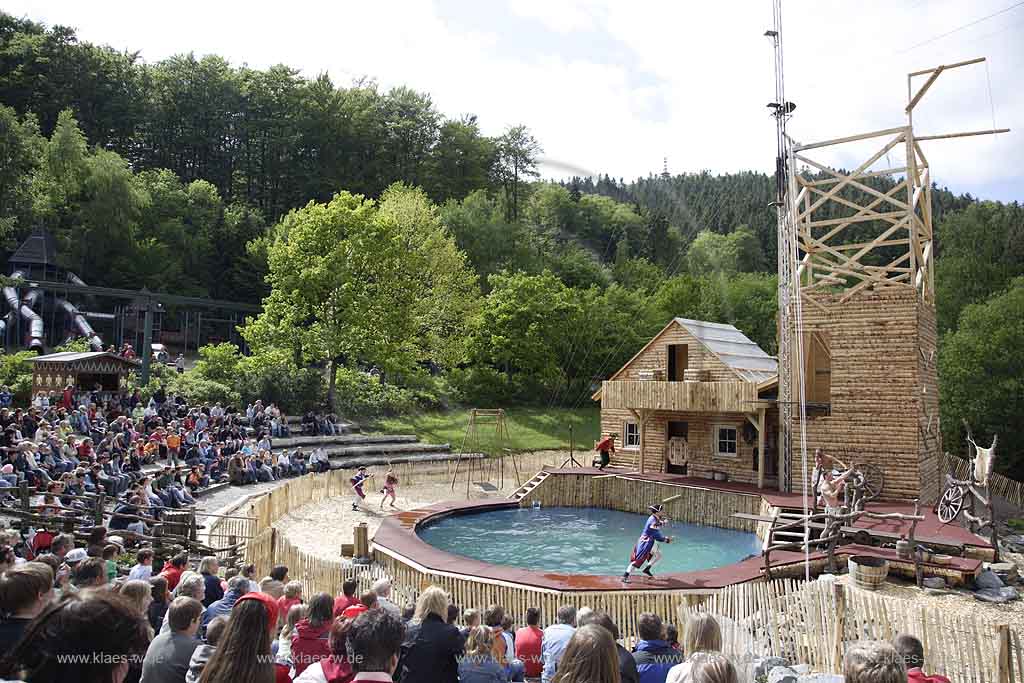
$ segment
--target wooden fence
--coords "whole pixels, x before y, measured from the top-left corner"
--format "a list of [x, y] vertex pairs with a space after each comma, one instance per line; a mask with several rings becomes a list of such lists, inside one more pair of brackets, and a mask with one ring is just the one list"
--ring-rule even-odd
[[[1024, 508], [1024, 483], [1009, 478], [1003, 475], [994, 472], [989, 475], [989, 488], [991, 492], [1007, 501], [1018, 508]], [[944, 474], [947, 473], [958, 479], [965, 480], [971, 480], [973, 464], [971, 460], [945, 453], [941, 461], [942, 472], [940, 478], [944, 481]]]
[[700, 605], [682, 604], [678, 612], [681, 626], [694, 611], [714, 614], [722, 629], [724, 654], [739, 662], [770, 655], [782, 656], [793, 662], [805, 663], [818, 672], [841, 672], [842, 658], [849, 646], [863, 640], [891, 640], [898, 632], [916, 635], [924, 643], [926, 671], [942, 674], [959, 683], [999, 683], [1024, 680], [1024, 659], [1019, 631], [994, 621], [979, 611], [963, 614], [917, 605], [910, 601], [883, 595], [830, 581], [819, 580], [804, 584], [790, 579], [736, 585], [709, 596]]

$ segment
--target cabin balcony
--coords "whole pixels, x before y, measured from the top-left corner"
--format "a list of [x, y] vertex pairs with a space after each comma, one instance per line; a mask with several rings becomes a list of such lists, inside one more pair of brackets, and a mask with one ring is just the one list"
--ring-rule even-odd
[[703, 382], [640, 380], [614, 380], [602, 382], [600, 397], [602, 409], [618, 409], [736, 413], [747, 413], [756, 412], [758, 405], [757, 383], [742, 381]]

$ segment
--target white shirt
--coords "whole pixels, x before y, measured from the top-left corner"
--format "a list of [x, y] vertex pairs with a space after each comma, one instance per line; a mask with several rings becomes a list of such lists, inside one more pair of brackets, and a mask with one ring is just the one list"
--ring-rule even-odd
[[152, 575], [152, 565], [144, 565], [136, 564], [131, 568], [128, 578], [130, 580], [149, 580]]

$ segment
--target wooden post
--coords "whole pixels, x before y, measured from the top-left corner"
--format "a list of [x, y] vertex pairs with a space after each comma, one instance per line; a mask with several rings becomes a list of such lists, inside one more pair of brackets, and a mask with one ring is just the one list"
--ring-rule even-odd
[[20, 503], [23, 511], [27, 513], [30, 511], [30, 495], [27, 481], [22, 480], [18, 485]]
[[105, 495], [102, 491], [97, 493], [94, 514], [95, 512], [94, 521], [96, 526], [103, 526], [103, 519], [105, 500]]
[[997, 683], [1013, 683], [1012, 660], [1010, 633], [1008, 624], [998, 624], [997, 629], [998, 649], [996, 665], [997, 677]]
[[645, 443], [646, 411], [642, 409], [639, 412], [639, 469], [641, 474], [645, 472]]
[[366, 522], [360, 522], [354, 529], [354, 556], [357, 558], [369, 557], [368, 532], [368, 528]]
[[758, 488], [764, 488], [766, 460], [765, 455], [765, 447], [766, 411], [764, 407], [759, 407], [758, 412]]
[[833, 646], [833, 666], [832, 671], [841, 671], [844, 655], [843, 646], [845, 634], [846, 616], [846, 604], [845, 587], [836, 581], [833, 586], [835, 601], [835, 634]]

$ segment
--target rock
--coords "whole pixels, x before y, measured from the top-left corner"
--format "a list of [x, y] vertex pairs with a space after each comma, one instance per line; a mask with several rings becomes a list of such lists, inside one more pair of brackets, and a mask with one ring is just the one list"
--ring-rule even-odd
[[843, 675], [837, 674], [809, 674], [811, 675], [801, 676], [797, 679], [798, 683], [844, 683], [845, 680]]
[[987, 568], [994, 572], [1006, 585], [1016, 581], [1018, 577], [1018, 572], [1016, 564], [1009, 562], [1001, 562], [999, 563], [990, 563]]
[[790, 668], [786, 666], [776, 666], [769, 671], [767, 683], [797, 683], [798, 674]]
[[1014, 587], [1004, 587], [1000, 588], [994, 588], [982, 589], [974, 592], [975, 599], [986, 602], [1001, 604], [1013, 601], [1019, 598], [1019, 593]]
[[798, 664], [790, 667], [793, 671], [802, 676], [805, 675], [810, 674], [810, 664]]
[[923, 579], [923, 587], [931, 589], [944, 589], [946, 586], [946, 580], [942, 577], [927, 577]]
[[771, 670], [776, 667], [785, 667], [789, 665], [789, 661], [781, 657], [772, 656], [754, 659], [751, 665], [752, 671], [752, 679], [756, 680], [759, 678], [766, 677]]
[[975, 580], [976, 585], [978, 589], [998, 589], [1004, 587], [1004, 583], [991, 569], [984, 569]]

